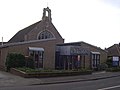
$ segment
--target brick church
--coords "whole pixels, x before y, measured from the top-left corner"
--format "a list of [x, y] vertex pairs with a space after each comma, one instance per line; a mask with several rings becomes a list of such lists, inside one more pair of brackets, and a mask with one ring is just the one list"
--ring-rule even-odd
[[107, 52], [101, 49], [100, 48], [84, 42], [78, 42], [68, 43], [64, 43], [64, 40], [55, 27], [52, 22], [51, 11], [49, 8], [49, 7], [43, 9], [43, 15], [42, 20], [31, 25], [23, 29], [18, 32], [6, 43], [2, 45], [0, 45], [0, 69], [5, 69], [6, 55], [7, 57], [8, 53], [20, 53], [27, 57], [32, 56], [35, 63], [35, 67], [37, 68], [48, 69], [68, 69], [85, 68], [89, 68], [93, 69], [98, 67], [98, 65], [99, 65], [107, 60]]
[[60, 44], [64, 43], [64, 40], [55, 27], [52, 22], [51, 14], [51, 10], [50, 11], [49, 7], [43, 9], [43, 15], [42, 20], [31, 25], [21, 30], [14, 35], [7, 43], [0, 46], [0, 68], [3, 69], [5, 68], [5, 63], [7, 54], [10, 53], [20, 53], [24, 55], [25, 56], [30, 56], [32, 55], [35, 62], [35, 67], [40, 68], [50, 69], [54, 69], [55, 67], [55, 49], [56, 44]]

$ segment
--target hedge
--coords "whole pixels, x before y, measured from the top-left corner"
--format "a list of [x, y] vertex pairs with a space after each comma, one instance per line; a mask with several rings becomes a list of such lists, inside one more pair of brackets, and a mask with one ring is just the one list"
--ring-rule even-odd
[[10, 68], [21, 67], [25, 66], [25, 59], [24, 55], [17, 53], [9, 53], [7, 56], [5, 66], [6, 64], [7, 71], [11, 70], [10, 69]]

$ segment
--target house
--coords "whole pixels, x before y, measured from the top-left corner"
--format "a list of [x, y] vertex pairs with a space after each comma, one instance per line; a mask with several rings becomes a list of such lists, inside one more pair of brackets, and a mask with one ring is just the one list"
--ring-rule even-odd
[[55, 27], [52, 22], [51, 14], [51, 10], [50, 11], [49, 7], [43, 9], [43, 15], [42, 20], [31, 25], [23, 29], [18, 32], [6, 43], [0, 46], [0, 67], [1, 69], [5, 69], [5, 64], [8, 53], [20, 53], [24, 55], [25, 56], [32, 56], [35, 62], [35, 67], [37, 68], [50, 69], [54, 69], [55, 67], [55, 48], [56, 44], [60, 44], [64, 43], [64, 40]]
[[55, 66], [56, 64], [56, 69], [74, 69], [83, 68], [96, 69], [100, 64], [105, 62], [107, 59], [107, 52], [104, 50], [100, 48], [84, 42], [74, 42], [72, 43], [67, 43], [61, 44], [57, 44], [56, 49], [56, 59]]
[[113, 66], [120, 66], [120, 44], [115, 44], [113, 45], [106, 49], [106, 50], [108, 53], [108, 58], [111, 58], [113, 63]]

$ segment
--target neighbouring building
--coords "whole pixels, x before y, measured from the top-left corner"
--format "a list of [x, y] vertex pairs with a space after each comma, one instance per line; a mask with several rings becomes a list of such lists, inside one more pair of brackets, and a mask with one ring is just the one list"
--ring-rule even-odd
[[115, 44], [106, 49], [106, 50], [108, 53], [108, 58], [111, 58], [113, 63], [112, 65], [115, 66], [120, 66], [120, 42], [119, 44]]
[[101, 49], [101, 48], [94, 46], [84, 42], [74, 42], [72, 43], [67, 43], [61, 44], [57, 44], [56, 49], [56, 63], [55, 65], [56, 69], [72, 69], [83, 68], [87, 68], [96, 69], [100, 64], [105, 62], [107, 59], [107, 53], [106, 51]]
[[1, 69], [5, 69], [5, 65], [6, 57], [8, 53], [12, 53], [17, 52], [15, 53], [20, 53], [26, 56], [32, 56], [35, 62], [35, 66], [36, 68], [53, 69], [55, 68], [55, 50], [56, 44], [60, 44], [64, 43], [64, 40], [55, 27], [52, 22], [51, 14], [51, 10], [48, 7], [43, 9], [43, 16], [41, 21], [34, 23], [34, 24], [27, 27], [22, 30], [21, 30], [14, 35], [7, 43], [0, 46], [0, 67]]

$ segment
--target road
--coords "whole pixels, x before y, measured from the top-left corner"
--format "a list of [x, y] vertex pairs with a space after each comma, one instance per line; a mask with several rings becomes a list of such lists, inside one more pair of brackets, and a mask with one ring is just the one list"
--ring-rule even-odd
[[69, 83], [53, 84], [45, 85], [38, 85], [28, 86], [14, 87], [0, 87], [0, 90], [120, 90], [120, 77], [114, 77], [112, 78], [102, 79], [98, 80], [88, 81], [75, 82]]

